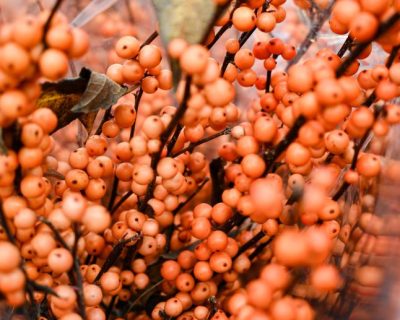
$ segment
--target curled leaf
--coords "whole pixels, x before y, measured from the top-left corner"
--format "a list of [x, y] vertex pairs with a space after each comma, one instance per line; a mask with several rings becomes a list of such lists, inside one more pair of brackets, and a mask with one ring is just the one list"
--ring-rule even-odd
[[108, 109], [114, 104], [124, 95], [128, 92], [128, 88], [120, 85], [109, 78], [106, 75], [92, 71], [86, 88], [78, 103], [71, 110], [76, 113], [82, 113], [86, 114], [90, 112], [98, 111], [100, 109]]
[[47, 82], [42, 85], [42, 93], [37, 102], [38, 109], [45, 107], [52, 110], [57, 115], [58, 121], [58, 125], [57, 129], [63, 128], [76, 119], [79, 119], [83, 124], [88, 132], [92, 131], [97, 112], [100, 108], [108, 109], [122, 96], [128, 92], [127, 88], [116, 83], [105, 75], [83, 68], [80, 73], [79, 77], [71, 79], [67, 79], [54, 83]]

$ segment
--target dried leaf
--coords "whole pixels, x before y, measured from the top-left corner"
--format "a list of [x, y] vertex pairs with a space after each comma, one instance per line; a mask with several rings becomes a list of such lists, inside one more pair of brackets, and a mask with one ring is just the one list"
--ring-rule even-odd
[[0, 153], [5, 155], [6, 153], [7, 155], [7, 151], [8, 151], [3, 138], [3, 130], [0, 126]]
[[78, 78], [70, 79], [66, 79], [56, 83], [44, 83], [42, 86], [42, 93], [37, 103], [39, 108], [46, 107], [52, 109], [56, 114], [58, 118], [58, 129], [64, 127], [74, 120], [79, 118], [89, 133], [92, 130], [97, 111], [101, 108], [105, 109], [109, 108], [118, 101], [120, 97], [127, 93], [128, 88], [117, 84], [106, 76], [83, 67]]
[[163, 41], [167, 43], [172, 39], [179, 37], [184, 39], [191, 44], [200, 43], [205, 38], [214, 19], [217, 11], [217, 7], [214, 0], [153, 0], [157, 15], [160, 27], [159, 27]]
[[[216, 17], [220, 12], [214, 0], [153, 0], [159, 23], [159, 28], [163, 43], [168, 44], [173, 38], [183, 38], [190, 44], [201, 43], [206, 38]], [[173, 82], [175, 91], [181, 78], [181, 72], [179, 64], [176, 60], [171, 60], [171, 69], [173, 73]]]
[[82, 96], [80, 100], [72, 109], [73, 112], [80, 113], [87, 113], [97, 111], [101, 108], [106, 109], [110, 108], [114, 104], [124, 95], [128, 92], [128, 88], [120, 85], [109, 78], [106, 75], [92, 71], [90, 78], [85, 91]]
[[81, 114], [74, 113], [71, 109], [80, 101], [81, 97], [85, 91], [89, 81], [91, 73], [91, 71], [83, 68], [78, 78], [66, 79], [55, 83], [47, 82], [42, 85], [42, 93], [37, 102], [37, 106], [41, 108], [45, 107], [53, 110], [57, 116], [58, 120], [58, 125], [57, 129], [64, 127], [74, 120], [80, 117]]

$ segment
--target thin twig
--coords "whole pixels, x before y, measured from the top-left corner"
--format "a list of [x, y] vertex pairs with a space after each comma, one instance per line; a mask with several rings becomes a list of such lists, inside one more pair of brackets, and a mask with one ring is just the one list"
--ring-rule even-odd
[[111, 193], [110, 199], [107, 207], [110, 212], [114, 206], [115, 200], [117, 195], [119, 180], [117, 176], [115, 174], [114, 176]]
[[191, 143], [185, 148], [179, 151], [172, 155], [170, 156], [173, 157], [175, 157], [174, 158], [188, 151], [191, 152], [197, 147], [203, 144], [213, 140], [221, 136], [225, 135], [229, 135], [231, 132], [231, 128], [229, 127], [215, 134], [202, 139], [196, 142], [192, 143]]
[[183, 129], [183, 127], [182, 125], [178, 123], [175, 129], [174, 133], [169, 142], [167, 145], [167, 156], [170, 156], [172, 152], [174, 147], [175, 147], [177, 141]]
[[[221, 5], [218, 6], [214, 14], [214, 16], [204, 34], [201, 43], [203, 43], [204, 44], [207, 40], [216, 23], [219, 19], [230, 6], [231, 2], [232, 1], [227, 1], [225, 4]], [[237, 2], [241, 1], [243, 0], [239, 0]]]
[[114, 206], [111, 210], [111, 214], [115, 213], [122, 204], [132, 195], [133, 195], [133, 191], [129, 190], [131, 191], [126, 192]]
[[256, 248], [249, 256], [250, 261], [251, 261], [257, 257], [272, 241], [274, 239], [272, 236], [271, 238], [257, 246]]
[[143, 94], [143, 90], [142, 85], [140, 85], [139, 90], [135, 93], [134, 98], [135, 96], [135, 101], [134, 108], [136, 113], [136, 117], [134, 122], [131, 128], [130, 133], [130, 139], [132, 139], [134, 135], [138, 116], [139, 107], [141, 99]]
[[140, 47], [141, 50], [144, 46], [151, 44], [156, 38], [157, 38], [159, 34], [158, 31], [154, 31], [142, 44]]
[[219, 30], [212, 41], [207, 45], [207, 47], [209, 50], [215, 45], [225, 32], [231, 28], [233, 24], [231, 20], [230, 20], [224, 24]]
[[393, 64], [398, 54], [400, 49], [400, 45], [396, 45], [398, 46], [394, 46], [391, 52], [385, 65], [386, 65], [387, 68], [390, 68]]
[[164, 281], [164, 279], [160, 280], [153, 285], [148, 288], [141, 294], [132, 302], [126, 305], [126, 309], [122, 312], [122, 315], [126, 315], [125, 314], [130, 312], [130, 311], [141, 299], [152, 291]]
[[[223, 77], [229, 64], [233, 62], [234, 60], [235, 54], [230, 54], [232, 53], [227, 52], [222, 64], [221, 69], [221, 77]], [[242, 48], [243, 46], [255, 31], [258, 27], [254, 27], [253, 29], [247, 32], [243, 32], [240, 37], [239, 40], [239, 47]], [[268, 11], [267, 10], [272, 0], [266, 0], [264, 4], [263, 3], [262, 12]]]
[[117, 298], [117, 295], [114, 295], [111, 300], [108, 306], [107, 305], [106, 314], [106, 319], [109, 319], [111, 314]]
[[302, 42], [300, 47], [296, 55], [293, 59], [288, 62], [286, 69], [287, 70], [293, 65], [299, 62], [308, 50], [313, 42], [315, 42], [319, 32], [322, 27], [324, 23], [329, 17], [332, 7], [335, 2], [333, 0], [327, 8], [323, 10], [319, 10], [316, 16], [316, 21], [313, 21], [312, 26], [304, 41]]
[[71, 251], [71, 249], [62, 237], [61, 235], [55, 226], [48, 220], [45, 217], [41, 216], [37, 218], [39, 219], [39, 221], [43, 223], [49, 227], [53, 233], [57, 241], [66, 249], [70, 251]]
[[[350, 169], [355, 171], [357, 163], [359, 154], [365, 143], [369, 137], [371, 133], [371, 128], [369, 128], [365, 133], [358, 143], [354, 146], [354, 153], [351, 164]], [[340, 199], [340, 198], [346, 191], [350, 185], [349, 183], [345, 182], [343, 182], [343, 183], [333, 196], [332, 199], [336, 201]], [[378, 105], [380, 106], [375, 106], [374, 115], [374, 119], [376, 120], [380, 115], [383, 110], [383, 105]]]
[[296, 120], [293, 126], [282, 141], [281, 141], [275, 149], [264, 154], [264, 158], [266, 162], [266, 170], [265, 174], [269, 172], [273, 164], [286, 149], [297, 137], [300, 129], [306, 121], [306, 119], [304, 116], [300, 115]]
[[12, 244], [16, 245], [16, 240], [8, 225], [7, 220], [3, 211], [2, 207], [0, 205], [0, 223], [5, 232], [7, 236], [7, 237]]
[[[268, 70], [267, 72], [265, 88], [265, 92], [267, 93], [271, 92], [270, 91], [272, 76], [272, 70]], [[278, 57], [278, 55], [274, 54], [273, 57], [273, 58], [275, 61]]]
[[139, 233], [129, 238], [120, 240], [113, 248], [111, 252], [108, 255], [104, 263], [96, 277], [94, 281], [95, 282], [97, 282], [105, 272], [107, 272], [115, 263], [120, 256], [126, 244], [137, 240], [142, 236]]
[[[385, 65], [388, 69], [391, 67], [395, 60], [400, 48], [400, 46], [394, 46], [392, 50]], [[362, 105], [370, 107], [368, 106], [371, 106], [373, 104], [377, 97], [376, 96], [376, 91], [374, 90], [366, 99], [363, 103]]]
[[78, 257], [76, 253], [77, 249], [78, 243], [80, 236], [79, 226], [76, 223], [74, 227], [75, 239], [74, 244], [72, 249], [70, 248], [54, 225], [48, 220], [42, 216], [37, 219], [49, 227], [53, 233], [57, 241], [66, 249], [70, 252], [74, 259], [73, 264], [73, 269], [68, 272], [69, 280], [70, 278], [71, 283], [75, 283], [77, 290], [78, 302], [79, 312], [83, 319], [87, 319], [86, 318], [85, 306], [83, 298], [83, 281], [80, 269], [80, 265]]
[[234, 7], [231, 12], [230, 15], [229, 19], [219, 30], [212, 41], [207, 46], [208, 49], [211, 49], [218, 41], [226, 31], [230, 29], [233, 25], [232, 21], [232, 17], [234, 12], [241, 4], [245, 2], [245, 0], [237, 0], [235, 3]]
[[74, 259], [73, 270], [74, 268], [75, 278], [75, 282], [77, 289], [78, 306], [79, 312], [83, 319], [86, 319], [86, 308], [84, 300], [83, 291], [83, 280], [80, 268], [80, 265], [77, 253], [78, 243], [81, 233], [80, 229], [79, 224], [75, 223], [74, 225], [74, 229], [75, 239], [72, 251], [72, 255]]
[[210, 179], [209, 178], [205, 178], [197, 188], [185, 201], [180, 203], [173, 211], [174, 216], [176, 214], [192, 200], [202, 189], [207, 183]]
[[211, 205], [214, 205], [222, 201], [222, 194], [224, 190], [224, 178], [225, 180], [224, 171], [224, 166], [222, 158], [219, 157], [212, 160], [209, 165], [211, 179], [212, 181], [212, 192], [210, 202]]
[[113, 108], [107, 108], [100, 123], [96, 130], [95, 135], [100, 135], [102, 132], [102, 127], [106, 121], [108, 121], [111, 117], [111, 109]]
[[234, 257], [233, 260], [235, 259], [243, 253], [247, 251], [247, 250], [251, 248], [255, 245], [266, 235], [264, 231], [260, 231], [250, 239], [240, 247], [237, 253]]
[[36, 0], [36, 3], [39, 8], [40, 11], [44, 11], [44, 7], [42, 3], [41, 4], [41, 0]]
[[51, 25], [52, 20], [58, 10], [62, 4], [63, 2], [63, 0], [57, 0], [52, 9], [49, 16], [46, 21], [43, 30], [43, 36], [42, 41], [44, 45], [45, 49], [48, 46], [46, 41], [46, 37]]

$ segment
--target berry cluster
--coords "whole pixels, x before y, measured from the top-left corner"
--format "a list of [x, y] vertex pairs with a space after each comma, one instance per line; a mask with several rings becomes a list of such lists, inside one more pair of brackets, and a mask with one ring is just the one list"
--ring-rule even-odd
[[[76, 143], [76, 128], [71, 125], [54, 134], [59, 121], [51, 106], [38, 108], [43, 79], [54, 81], [64, 78], [68, 71], [70, 60], [82, 57], [89, 51], [89, 38], [85, 31], [70, 27], [65, 16], [57, 11], [62, 1], [57, 1], [53, 11], [26, 17], [0, 27], [0, 121], [3, 153], [0, 157], [0, 292], [9, 307], [17, 308], [17, 313], [34, 314], [35, 319], [88, 320], [108, 319], [201, 320], [313, 320], [328, 315], [335, 319], [349, 317], [357, 303], [366, 303], [379, 293], [385, 276], [384, 262], [388, 261], [398, 233], [400, 222], [394, 214], [383, 215], [376, 207], [381, 191], [380, 180], [399, 181], [399, 165], [383, 161], [391, 127], [400, 123], [400, 109], [396, 99], [400, 93], [400, 1], [350, 0], [329, 1], [295, 0], [294, 5], [318, 22], [300, 46], [296, 47], [282, 36], [272, 35], [278, 28], [292, 27], [298, 20], [286, 20], [286, 0], [214, 0], [219, 11], [203, 44], [193, 44], [180, 37], [167, 42], [164, 50], [156, 43], [157, 31], [142, 42], [133, 34], [120, 36], [110, 51], [112, 62], [105, 73], [109, 79], [132, 90], [103, 114], [95, 130], [80, 145]], [[334, 34], [348, 34], [347, 39], [338, 53], [326, 47], [303, 57], [326, 19]], [[389, 54], [384, 64], [361, 67], [359, 61], [373, 56], [373, 43]], [[242, 104], [237, 94], [251, 87], [257, 94], [248, 106]], [[220, 46], [219, 41], [230, 28], [236, 30]], [[263, 35], [252, 45], [246, 45], [254, 33]], [[215, 49], [225, 54], [222, 61], [212, 56]], [[167, 57], [178, 72], [172, 72], [164, 63]]]

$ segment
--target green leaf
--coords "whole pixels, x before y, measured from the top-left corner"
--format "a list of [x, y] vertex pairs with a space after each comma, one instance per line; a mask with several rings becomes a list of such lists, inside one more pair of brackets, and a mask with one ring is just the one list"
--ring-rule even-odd
[[79, 119], [83, 124], [88, 132], [92, 131], [97, 112], [100, 108], [107, 109], [117, 102], [120, 97], [127, 93], [128, 88], [121, 86], [102, 74], [83, 68], [78, 78], [67, 79], [54, 83], [47, 82], [42, 85], [42, 93], [37, 102], [37, 106], [41, 108], [45, 107], [53, 110], [57, 116], [58, 120], [58, 125], [57, 129], [63, 128], [76, 119]]
[[0, 153], [6, 155], [8, 151], [3, 138], [3, 128], [0, 127]]
[[171, 39], [178, 38], [183, 38], [190, 44], [200, 43], [206, 36], [210, 29], [210, 26], [214, 21], [217, 10], [214, 0], [153, 0], [159, 23], [159, 28], [163, 41], [167, 44]]

